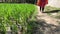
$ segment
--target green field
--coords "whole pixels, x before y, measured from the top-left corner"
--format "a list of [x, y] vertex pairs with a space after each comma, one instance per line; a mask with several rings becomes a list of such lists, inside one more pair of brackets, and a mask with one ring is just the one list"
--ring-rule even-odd
[[5, 4], [1, 3], [0, 6], [0, 31], [4, 33], [0, 33], [2, 34], [6, 34], [7, 28], [8, 27], [13, 28], [11, 29], [13, 32], [17, 32], [18, 30], [18, 25], [22, 27], [23, 29], [23, 34], [25, 34], [26, 31], [27, 33], [27, 29], [28, 21], [32, 16], [33, 18], [33, 14], [37, 11], [35, 11], [36, 7], [32, 4], [9, 4], [3, 3]]

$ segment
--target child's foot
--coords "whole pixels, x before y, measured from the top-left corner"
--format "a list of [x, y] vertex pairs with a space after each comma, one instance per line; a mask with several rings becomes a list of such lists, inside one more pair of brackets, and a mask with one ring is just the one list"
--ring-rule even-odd
[[43, 13], [43, 11], [40, 12]]
[[43, 11], [40, 12], [43, 13]]

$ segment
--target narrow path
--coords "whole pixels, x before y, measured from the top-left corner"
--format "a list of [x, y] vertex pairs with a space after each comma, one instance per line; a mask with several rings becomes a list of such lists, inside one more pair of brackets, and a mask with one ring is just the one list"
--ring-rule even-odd
[[46, 23], [49, 24], [57, 25], [58, 27], [60, 20], [60, 19], [57, 19], [52, 17], [48, 15], [46, 14], [48, 13], [44, 13], [40, 12], [39, 7], [37, 5], [38, 12], [36, 17], [38, 21], [39, 20], [41, 19], [45, 20]]

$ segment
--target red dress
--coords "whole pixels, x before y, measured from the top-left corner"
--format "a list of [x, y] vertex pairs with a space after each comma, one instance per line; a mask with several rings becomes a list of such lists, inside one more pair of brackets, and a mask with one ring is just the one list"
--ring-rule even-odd
[[37, 5], [43, 8], [43, 6], [44, 8], [47, 3], [48, 5], [48, 0], [37, 0]]

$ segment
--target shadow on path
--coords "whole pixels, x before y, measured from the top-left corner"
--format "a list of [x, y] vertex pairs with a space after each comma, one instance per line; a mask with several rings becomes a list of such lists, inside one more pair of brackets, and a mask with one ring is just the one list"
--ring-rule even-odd
[[48, 11], [42, 13], [56, 13], [60, 11], [60, 10], [51, 10], [53, 11]]
[[[54, 33], [59, 34], [60, 32], [60, 25], [58, 29], [57, 26], [51, 24], [47, 24], [45, 21], [46, 20], [41, 19], [41, 20], [34, 21], [30, 21], [30, 23], [28, 23], [31, 28], [31, 29], [27, 31], [30, 32], [32, 34], [56, 34]], [[28, 27], [28, 29], [29, 29], [29, 28]]]

